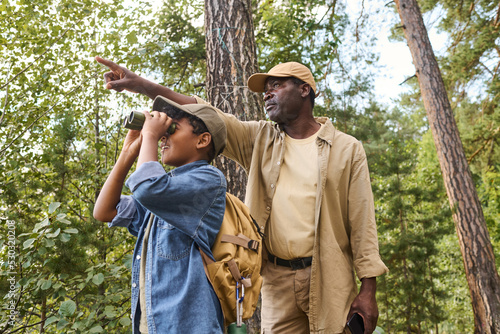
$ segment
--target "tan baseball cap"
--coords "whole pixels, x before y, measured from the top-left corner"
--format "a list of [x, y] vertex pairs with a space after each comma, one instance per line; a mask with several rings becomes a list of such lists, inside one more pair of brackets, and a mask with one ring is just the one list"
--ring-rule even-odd
[[285, 63], [279, 64], [270, 69], [268, 73], [257, 73], [252, 75], [248, 80], [248, 86], [252, 91], [257, 92], [265, 92], [265, 83], [268, 77], [294, 77], [299, 79], [309, 84], [317, 96], [316, 86], [315, 81], [311, 72], [306, 66], [297, 62], [287, 62]]
[[224, 122], [218, 115], [216, 110], [211, 105], [205, 104], [190, 104], [180, 105], [162, 96], [157, 96], [153, 103], [153, 110], [164, 112], [168, 112], [169, 108], [176, 108], [195, 116], [202, 120], [211, 135], [216, 154], [217, 155], [222, 152], [226, 145], [227, 130]]

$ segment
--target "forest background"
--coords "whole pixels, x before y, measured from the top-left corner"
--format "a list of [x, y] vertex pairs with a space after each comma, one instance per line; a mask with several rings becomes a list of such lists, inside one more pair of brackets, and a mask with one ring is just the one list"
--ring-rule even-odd
[[[202, 0], [129, 1], [2, 0], [0, 7], [0, 186], [2, 274], [0, 284], [2, 299], [0, 333], [130, 333], [130, 276], [131, 256], [135, 240], [125, 229], [112, 229], [92, 218], [93, 201], [116, 159], [125, 134], [120, 119], [132, 110], [150, 109], [152, 103], [141, 95], [113, 93], [104, 89], [102, 74], [107, 70], [94, 61], [95, 54], [107, 58], [182, 93], [205, 97], [206, 63]], [[295, 60], [308, 65], [313, 71], [321, 92], [314, 114], [329, 117], [337, 128], [361, 140], [367, 152], [375, 198], [381, 256], [391, 271], [378, 279], [377, 299], [380, 311], [379, 333], [472, 333], [475, 325], [459, 245], [416, 77], [409, 76], [401, 84], [405, 91], [391, 99], [380, 99], [376, 79], [386, 71], [379, 62], [377, 33], [389, 27], [393, 42], [405, 41], [396, 9], [390, 1], [255, 0], [247, 11], [253, 15], [258, 65], [263, 72], [279, 62]], [[443, 48], [438, 54], [438, 60], [485, 216], [496, 257], [496, 268], [500, 266], [500, 161], [498, 145], [500, 113], [499, 48], [500, 8], [498, 2], [482, 0], [419, 0], [426, 25], [444, 36]], [[228, 42], [225, 31], [217, 31], [222, 49]]]

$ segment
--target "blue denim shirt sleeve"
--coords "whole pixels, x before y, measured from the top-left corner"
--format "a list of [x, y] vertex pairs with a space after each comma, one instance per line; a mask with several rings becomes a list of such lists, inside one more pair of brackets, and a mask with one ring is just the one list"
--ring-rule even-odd
[[108, 223], [108, 227], [127, 227], [131, 234], [137, 237], [144, 216], [146, 212], [144, 208], [131, 196], [121, 195], [120, 200], [116, 207], [117, 211], [117, 215], [113, 219], [112, 221]]

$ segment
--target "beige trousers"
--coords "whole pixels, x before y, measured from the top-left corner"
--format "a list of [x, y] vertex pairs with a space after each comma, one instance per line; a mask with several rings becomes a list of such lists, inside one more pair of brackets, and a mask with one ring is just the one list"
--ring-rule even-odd
[[308, 316], [309, 310], [309, 294], [311, 266], [303, 269], [293, 270], [287, 267], [276, 265], [269, 260], [262, 272], [263, 280], [261, 314], [261, 326], [262, 334], [271, 334], [275, 333], [284, 334], [306, 334], [310, 333]]

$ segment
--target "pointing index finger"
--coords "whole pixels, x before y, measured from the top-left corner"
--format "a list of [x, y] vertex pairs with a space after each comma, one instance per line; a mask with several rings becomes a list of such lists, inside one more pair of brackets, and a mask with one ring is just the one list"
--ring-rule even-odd
[[96, 55], [95, 60], [98, 62], [106, 66], [112, 70], [115, 70], [120, 68], [120, 66], [113, 62], [109, 60], [104, 59]]

